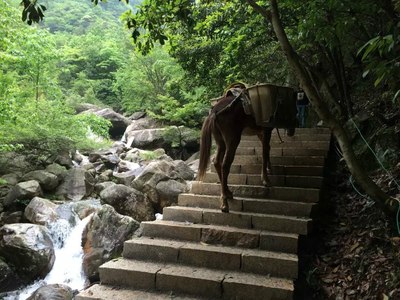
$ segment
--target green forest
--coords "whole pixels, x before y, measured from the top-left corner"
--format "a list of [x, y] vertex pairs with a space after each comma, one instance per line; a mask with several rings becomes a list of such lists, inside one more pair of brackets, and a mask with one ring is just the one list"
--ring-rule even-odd
[[151, 54], [144, 56], [135, 51], [128, 31], [124, 28], [120, 15], [136, 3], [131, 2], [129, 7], [121, 3], [105, 3], [95, 6], [89, 2], [74, 0], [54, 2], [50, 1], [42, 2], [49, 9], [43, 22], [29, 26], [21, 21], [21, 8], [18, 1], [1, 0], [0, 9], [3, 16], [0, 22], [1, 47], [0, 52], [1, 67], [0, 74], [0, 151], [11, 151], [16, 150], [28, 152], [37, 149], [53, 153], [60, 151], [60, 147], [67, 149], [97, 147], [101, 146], [85, 138], [88, 126], [98, 135], [107, 137], [108, 122], [101, 118], [88, 114], [75, 115], [75, 108], [84, 102], [111, 108], [128, 116], [134, 112], [143, 111], [167, 124], [174, 124], [198, 127], [209, 103], [207, 99], [205, 86], [193, 84], [185, 76], [185, 72], [175, 59], [170, 56], [167, 48], [155, 47]]
[[4, 17], [1, 22], [2, 39], [1, 48], [1, 150], [38, 148], [43, 143], [49, 149], [60, 147], [59, 138], [65, 139], [64, 145], [85, 146], [84, 133], [89, 125], [96, 134], [105, 135], [108, 124], [90, 115], [71, 116], [74, 107], [81, 103], [92, 103], [109, 106], [125, 115], [144, 110], [151, 116], [165, 123], [199, 128], [209, 106], [209, 99], [220, 95], [229, 83], [240, 81], [250, 84], [265, 82], [303, 88], [310, 100], [312, 108], [308, 126], [315, 126], [320, 120], [331, 129], [337, 140], [350, 171], [368, 194], [373, 195], [385, 210], [394, 211], [396, 202], [389, 199], [368, 177], [362, 169], [380, 165], [356, 159], [357, 151], [352, 145], [352, 133], [362, 126], [361, 130], [370, 135], [378, 156], [389, 166], [398, 161], [398, 129], [400, 89], [400, 75], [399, 1], [323, 1], [270, 1], [268, 6], [253, 0], [241, 1], [197, 1], [183, 0], [138, 2], [73, 1], [53, 2], [24, 0], [19, 8], [17, 1], [1, 1]]

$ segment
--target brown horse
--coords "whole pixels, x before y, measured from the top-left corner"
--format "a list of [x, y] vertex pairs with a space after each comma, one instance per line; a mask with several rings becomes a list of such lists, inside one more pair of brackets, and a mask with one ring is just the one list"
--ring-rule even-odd
[[[271, 185], [267, 174], [271, 171], [270, 154], [270, 144], [271, 134], [274, 127], [283, 127], [288, 128], [287, 132], [288, 136], [293, 136], [297, 122], [296, 116], [297, 112], [295, 92], [291, 88], [289, 94], [293, 91], [293, 96], [279, 99], [276, 103], [272, 118], [268, 124], [257, 125], [254, 112], [250, 116], [245, 110], [243, 103], [246, 99], [247, 90], [243, 84], [234, 84], [235, 91], [240, 91], [240, 95], [228, 91], [224, 96], [218, 99], [218, 101], [211, 110], [202, 127], [200, 145], [200, 158], [198, 174], [198, 180], [202, 180], [206, 172], [210, 156], [212, 141], [211, 134], [213, 135], [217, 146], [217, 152], [213, 162], [221, 183], [221, 195], [220, 199], [222, 212], [229, 212], [228, 200], [233, 199], [233, 194], [229, 189], [227, 183], [230, 170], [237, 148], [240, 142], [242, 133], [246, 128], [246, 134], [257, 134], [262, 143], [263, 148], [262, 155], [262, 170], [261, 174], [263, 183], [266, 187]], [[276, 100], [276, 94], [271, 96]], [[281, 104], [286, 101], [285, 105]]]

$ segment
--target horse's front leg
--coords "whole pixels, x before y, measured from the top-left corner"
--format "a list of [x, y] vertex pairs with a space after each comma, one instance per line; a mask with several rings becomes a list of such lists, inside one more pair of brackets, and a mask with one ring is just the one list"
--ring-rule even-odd
[[269, 178], [268, 179], [268, 174], [271, 174], [270, 150], [270, 143], [272, 131], [273, 128], [265, 128], [264, 127], [261, 142], [262, 140], [262, 166], [261, 177], [263, 185], [267, 187], [271, 186], [271, 182]]

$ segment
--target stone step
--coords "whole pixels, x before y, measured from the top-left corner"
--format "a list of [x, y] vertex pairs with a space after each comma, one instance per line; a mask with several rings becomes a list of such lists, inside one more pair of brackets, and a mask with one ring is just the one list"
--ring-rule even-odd
[[[322, 176], [324, 171], [324, 166], [312, 166], [290, 165], [272, 165], [272, 174], [277, 175], [289, 175], [312, 176]], [[240, 174], [238, 173], [247, 174], [261, 174], [261, 168], [262, 168], [260, 164], [250, 164], [246, 165], [236, 164], [232, 164], [230, 171], [230, 174]], [[211, 171], [215, 173], [215, 168], [213, 164], [211, 164]]]
[[[270, 151], [270, 155], [273, 156], [319, 156], [326, 157], [328, 153], [326, 150], [322, 149], [311, 149], [299, 148], [301, 149], [293, 148], [271, 147]], [[238, 147], [236, 151], [236, 156], [243, 155], [256, 155], [261, 157], [262, 155], [262, 148], [261, 146], [259, 147]]]
[[157, 262], [165, 262], [223, 270], [230, 270], [267, 275], [275, 277], [296, 279], [298, 275], [298, 260], [297, 255], [284, 253], [273, 252], [256, 249], [247, 249], [212, 245], [197, 243], [142, 237], [134, 239], [125, 242], [123, 256], [124, 258]]
[[[302, 148], [311, 149], [321, 149], [327, 151], [329, 150], [330, 145], [330, 141], [294, 141], [281, 143], [277, 141], [273, 140], [272, 140], [270, 144], [271, 148], [294, 148], [298, 149]], [[260, 141], [254, 140], [242, 140], [239, 145], [238, 148], [245, 147], [261, 147], [262, 145]]]
[[[314, 134], [306, 133], [295, 133], [295, 135], [291, 137], [288, 136], [282, 132], [281, 132], [280, 136], [283, 142], [300, 141], [330, 141], [331, 137], [331, 134], [321, 133], [312, 133]], [[248, 135], [246, 133], [242, 134], [241, 140], [255, 141], [259, 141], [259, 139], [257, 135]], [[279, 134], [273, 133], [271, 136], [271, 141], [281, 141], [278, 135]]]
[[170, 299], [179, 300], [207, 300], [203, 297], [201, 297], [178, 295], [169, 291], [164, 293], [153, 291], [135, 290], [124, 287], [118, 286], [113, 286], [101, 284], [94, 284], [87, 289], [79, 293], [74, 299], [77, 300], [172, 300]]
[[293, 233], [305, 235], [311, 230], [311, 219], [304, 217], [299, 217], [278, 215], [242, 212], [236, 212], [224, 213], [219, 209], [208, 209], [192, 207], [171, 206], [163, 208], [163, 219], [167, 221], [173, 221], [188, 222], [196, 224], [203, 224], [216, 225], [231, 226], [241, 228], [256, 229], [267, 230], [276, 232]]
[[[328, 128], [296, 128], [295, 135], [293, 136], [312, 136], [317, 135], [315, 136], [324, 135], [331, 136], [331, 130]], [[253, 134], [249, 134], [245, 131], [242, 135], [242, 138], [247, 139], [257, 139], [257, 135]], [[282, 138], [287, 137], [285, 129], [279, 129], [279, 134]], [[278, 133], [276, 129], [274, 129], [271, 134], [271, 137], [277, 137], [278, 139]]]
[[161, 220], [156, 221], [146, 221], [141, 223], [143, 236], [149, 237], [188, 241], [195, 242], [199, 242], [216, 245], [216, 244], [228, 246], [255, 249], [257, 248], [265, 250], [289, 253], [297, 253], [298, 241], [298, 234], [275, 232], [256, 229], [245, 229], [228, 226], [211, 225], [203, 224], [195, 224], [187, 222], [181, 222]]
[[99, 268], [100, 277], [102, 284], [126, 286], [137, 289], [151, 290], [152, 291], [156, 290], [164, 292], [173, 291], [180, 293], [197, 295], [211, 299], [221, 298], [226, 299], [292, 299], [294, 287], [291, 280], [268, 277], [261, 275], [230, 271], [214, 270], [199, 267], [183, 266], [169, 263], [145, 262], [136, 260], [120, 258], [106, 263]]
[[[307, 203], [288, 201], [265, 199], [244, 198], [236, 197], [234, 199], [229, 201], [230, 210], [232, 211], [257, 212], [255, 213], [275, 214], [282, 213], [289, 216], [296, 216], [309, 217], [311, 214], [315, 205], [314, 203]], [[202, 195], [185, 193], [178, 196], [178, 205], [183, 206], [217, 209], [220, 207], [219, 196], [207, 195]]]
[[[319, 176], [295, 176], [287, 175], [289, 176], [279, 175], [269, 175], [268, 178], [270, 179], [272, 186], [288, 186], [292, 187], [313, 188], [321, 188], [323, 181], [323, 177]], [[262, 180], [260, 174], [233, 174], [235, 173], [229, 175], [228, 180], [228, 184], [251, 185], [262, 185]], [[207, 172], [205, 178], [204, 176], [203, 182], [208, 183], [219, 183], [219, 178], [217, 173], [213, 172]]]
[[[258, 186], [240, 185], [231, 185], [229, 187], [235, 197], [243, 197], [258, 198], [273, 199], [304, 202], [309, 203], [315, 203], [319, 201], [320, 195], [320, 189], [308, 188], [286, 187], [273, 186], [271, 187]], [[198, 181], [193, 181], [191, 184], [191, 193], [195, 194], [214, 195], [220, 195], [221, 186], [217, 183], [206, 183]]]
[[[272, 165], [304, 165], [323, 166], [325, 162], [325, 157], [321, 156], [270, 156], [270, 160]], [[237, 155], [234, 159], [233, 164], [239, 164], [243, 165], [254, 164], [262, 164], [262, 157], [254, 155]]]

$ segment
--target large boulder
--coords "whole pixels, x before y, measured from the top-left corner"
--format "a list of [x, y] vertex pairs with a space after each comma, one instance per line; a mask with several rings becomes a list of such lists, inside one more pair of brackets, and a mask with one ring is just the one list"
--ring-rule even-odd
[[72, 168], [74, 164], [73, 163], [70, 153], [68, 150], [61, 150], [57, 155], [55, 158], [54, 162], [58, 164], [67, 168], [68, 169]]
[[64, 177], [67, 173], [68, 172], [66, 167], [58, 164], [57, 163], [53, 163], [53, 164], [48, 165], [45, 170], [48, 172], [53, 174], [56, 175], [60, 182]]
[[108, 204], [115, 208], [118, 213], [129, 216], [140, 222], [143, 221], [154, 220], [154, 210], [152, 205], [146, 196], [141, 192], [133, 188], [120, 184], [116, 184], [106, 188], [100, 192], [100, 198], [102, 203]]
[[[156, 128], [160, 128], [162, 127], [161, 123], [154, 119], [147, 117], [141, 117], [137, 118], [136, 116], [132, 116], [128, 119], [132, 119], [130, 124], [126, 129], [125, 133], [129, 132], [130, 131], [140, 130]], [[126, 142], [127, 141], [123, 139], [122, 137], [122, 141]]]
[[72, 168], [66, 174], [63, 182], [57, 189], [55, 194], [69, 200], [78, 201], [88, 196], [93, 192], [95, 183], [94, 177], [86, 170], [82, 168]]
[[171, 148], [164, 136], [165, 128], [156, 128], [154, 129], [143, 129], [126, 131], [124, 135], [126, 140], [127, 147], [136, 147], [142, 149], [168, 148]]
[[184, 193], [189, 191], [189, 188], [187, 184], [174, 180], [168, 180], [166, 181], [162, 181], [157, 184], [155, 188], [157, 192], [158, 196], [158, 212], [162, 212], [162, 208], [167, 207], [177, 203], [178, 198], [179, 194]]
[[34, 224], [42, 225], [46, 225], [47, 222], [51, 222], [55, 221], [58, 217], [57, 210], [58, 205], [55, 204], [49, 200], [42, 198], [38, 197], [34, 197], [30, 202], [25, 209], [24, 214], [25, 218], [29, 221]]
[[75, 112], [78, 114], [85, 111], [97, 111], [102, 109], [102, 108], [93, 104], [89, 103], [80, 103], [75, 106]]
[[29, 300], [71, 300], [74, 298], [74, 294], [72, 290], [69, 286], [62, 284], [49, 284], [51, 285], [46, 285], [39, 288], [29, 297], [26, 299]]
[[6, 174], [9, 173], [25, 173], [29, 171], [33, 170], [37, 167], [31, 162], [36, 160], [25, 155], [14, 152], [8, 152], [4, 153], [4, 151], [0, 156], [0, 175]]
[[114, 208], [108, 205], [104, 205], [101, 209], [94, 214], [91, 220], [86, 227], [83, 234], [83, 238], [82, 242], [84, 251], [83, 264], [83, 268], [86, 275], [87, 275], [91, 282], [99, 280], [98, 268], [103, 263], [121, 255], [124, 241], [130, 239], [139, 226], [139, 223], [130, 217], [121, 215], [116, 212]]
[[136, 147], [142, 149], [148, 149], [150, 150], [163, 147], [170, 156], [181, 158], [187, 158], [199, 149], [199, 135], [197, 131], [181, 126], [179, 127], [175, 126], [171, 126], [167, 128], [148, 128], [144, 129], [133, 125], [133, 122], [126, 130], [122, 139], [128, 147]]
[[55, 258], [54, 247], [48, 230], [46, 227], [39, 225], [23, 223], [17, 224], [7, 224], [0, 228], [0, 256], [4, 258], [6, 263], [14, 269], [19, 276], [27, 281], [32, 281], [38, 278], [44, 278], [49, 272], [53, 266]]
[[112, 138], [120, 138], [124, 133], [127, 127], [130, 123], [130, 120], [122, 115], [114, 111], [113, 109], [109, 108], [103, 108], [105, 109], [95, 110], [90, 110], [86, 111], [89, 112], [93, 113], [98, 116], [102, 117], [110, 121], [112, 125], [111, 126], [109, 130], [109, 133]]
[[30, 181], [21, 182], [15, 185], [9, 192], [5, 198], [3, 202], [4, 207], [10, 207], [14, 205], [16, 200], [28, 200], [33, 198], [34, 197], [38, 196], [42, 196], [43, 194], [42, 190], [38, 181], [34, 180], [28, 180]]
[[162, 160], [158, 160], [150, 163], [146, 166], [140, 174], [136, 177], [132, 183], [132, 187], [136, 188], [146, 194], [149, 198], [156, 212], [162, 212], [163, 207], [168, 206], [177, 202], [178, 194], [189, 190], [187, 180], [193, 180], [194, 173], [183, 161]]
[[22, 177], [22, 181], [34, 180], [38, 181], [41, 187], [44, 191], [52, 191], [58, 186], [59, 180], [57, 176], [58, 175], [56, 175], [44, 170], [35, 170], [37, 171], [32, 171], [27, 173]]

